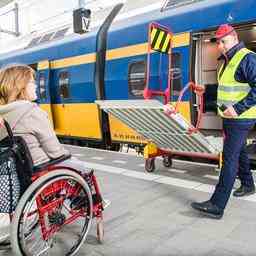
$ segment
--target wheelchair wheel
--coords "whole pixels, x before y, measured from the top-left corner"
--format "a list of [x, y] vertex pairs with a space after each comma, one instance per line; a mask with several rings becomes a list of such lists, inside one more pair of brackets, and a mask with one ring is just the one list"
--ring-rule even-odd
[[150, 172], [154, 172], [155, 168], [155, 158], [149, 158], [145, 160], [145, 170], [150, 173]]
[[81, 176], [73, 171], [68, 170], [63, 168], [50, 172], [39, 178], [28, 188], [21, 198], [15, 211], [12, 221], [11, 239], [12, 247], [15, 255], [24, 255], [28, 256], [41, 255], [75, 255], [84, 242], [90, 228], [93, 216], [92, 195], [89, 186]]
[[168, 168], [172, 166], [172, 157], [170, 156], [163, 156], [163, 166]]

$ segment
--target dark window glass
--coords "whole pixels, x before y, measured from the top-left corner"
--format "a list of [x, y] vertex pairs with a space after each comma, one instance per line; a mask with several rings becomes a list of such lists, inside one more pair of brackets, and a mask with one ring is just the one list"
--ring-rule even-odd
[[46, 81], [45, 74], [41, 73], [39, 75], [39, 95], [40, 99], [45, 99], [46, 97]]
[[70, 28], [66, 28], [56, 31], [54, 37], [53, 35], [53, 39], [64, 37], [66, 33], [69, 29]]
[[45, 34], [41, 39], [39, 43], [43, 43], [49, 41], [55, 32], [50, 32], [52, 33]]
[[133, 63], [129, 65], [128, 79], [129, 89], [130, 93], [134, 96], [140, 97], [143, 96], [143, 91], [145, 87], [146, 83], [146, 65], [145, 61], [138, 61]]
[[179, 53], [172, 53], [171, 60], [171, 66], [170, 75], [172, 82], [171, 80], [172, 91], [172, 95], [177, 96], [178, 96], [182, 88], [182, 78], [181, 61], [181, 54]]
[[33, 38], [29, 43], [27, 46], [27, 47], [31, 47], [37, 45], [39, 42], [41, 38], [42, 37], [35, 37], [37, 38]]
[[69, 79], [68, 72], [66, 71], [64, 71], [59, 74], [59, 92], [61, 97], [64, 98], [69, 98]]
[[205, 1], [203, 0], [166, 0], [162, 8], [162, 10], [169, 9], [169, 8], [173, 8], [186, 5], [202, 1]]

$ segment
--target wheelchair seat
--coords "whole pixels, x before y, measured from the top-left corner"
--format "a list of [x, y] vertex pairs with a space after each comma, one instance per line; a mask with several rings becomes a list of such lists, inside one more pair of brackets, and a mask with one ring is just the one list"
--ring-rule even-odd
[[49, 161], [33, 167], [33, 173], [36, 173], [42, 171], [46, 169], [50, 166], [52, 166], [60, 163], [72, 157], [71, 156], [70, 154], [66, 155], [63, 155], [57, 158], [53, 159], [52, 159]]

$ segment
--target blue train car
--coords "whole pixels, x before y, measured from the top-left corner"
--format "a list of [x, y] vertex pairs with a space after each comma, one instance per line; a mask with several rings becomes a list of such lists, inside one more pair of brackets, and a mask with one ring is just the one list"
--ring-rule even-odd
[[[168, 0], [165, 8], [160, 8], [113, 22], [123, 4], [115, 6], [112, 11], [101, 26], [84, 35], [72, 35], [59, 41], [55, 41], [0, 56], [0, 66], [10, 63], [25, 63], [32, 66], [37, 72], [39, 103], [43, 109], [47, 110], [54, 126], [56, 133], [60, 138], [102, 145], [110, 147], [121, 143], [136, 144], [144, 144], [143, 139], [131, 129], [116, 119], [101, 112], [95, 103], [95, 100], [138, 99], [143, 99], [143, 91], [146, 85], [146, 75], [149, 74], [149, 86], [156, 90], [166, 90], [168, 72], [167, 60], [160, 54], [156, 52], [150, 52], [151, 62], [149, 71], [147, 62], [148, 50], [148, 31], [150, 22], [156, 22], [167, 27], [172, 31], [171, 69], [176, 75], [172, 76], [170, 102], [175, 102], [183, 87], [190, 81], [206, 85], [204, 112], [202, 116], [201, 129], [212, 131], [221, 129], [221, 122], [217, 115], [215, 106], [217, 85], [216, 76], [219, 63], [217, 62], [218, 54], [215, 43], [211, 40], [218, 26], [223, 23], [230, 23], [237, 29], [239, 36], [251, 50], [256, 50], [256, 14], [254, 10], [256, 4], [255, 0], [236, 0], [198, 0], [184, 1]], [[198, 112], [198, 99], [188, 91], [183, 98], [180, 111], [189, 121], [195, 124]]]

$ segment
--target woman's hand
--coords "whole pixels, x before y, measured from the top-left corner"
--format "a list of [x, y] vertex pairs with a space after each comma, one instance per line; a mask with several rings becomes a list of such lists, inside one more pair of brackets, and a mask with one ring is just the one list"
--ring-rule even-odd
[[1, 116], [0, 119], [0, 128], [1, 128], [5, 127], [4, 122], [4, 120]]

